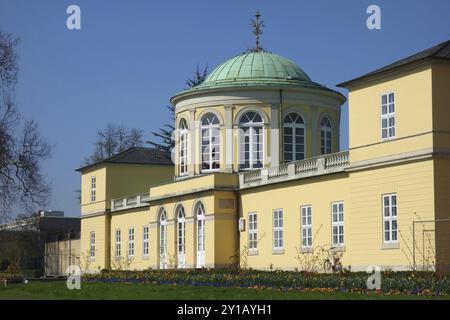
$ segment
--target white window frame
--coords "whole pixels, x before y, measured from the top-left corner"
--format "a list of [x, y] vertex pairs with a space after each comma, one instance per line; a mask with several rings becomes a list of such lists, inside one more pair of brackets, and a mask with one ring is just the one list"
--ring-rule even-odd
[[273, 210], [273, 249], [276, 250], [282, 250], [284, 247], [284, 216], [283, 209], [277, 209]]
[[[210, 112], [202, 117], [200, 127], [200, 131], [201, 159], [201, 172], [205, 173], [214, 172], [220, 171], [221, 142], [220, 121], [217, 115]], [[203, 120], [208, 116], [212, 116], [216, 118], [218, 122], [217, 124], [211, 124], [207, 125], [203, 124]], [[204, 139], [204, 131], [207, 131], [209, 135], [209, 138], [206, 142]], [[203, 155], [207, 155], [209, 157], [209, 161], [204, 161]], [[213, 163], [218, 163], [219, 167], [217, 168], [213, 168]], [[213, 150], [215, 150], [216, 157], [219, 159], [213, 159]], [[204, 164], [208, 165], [209, 169], [204, 169], [203, 166]], [[207, 152], [204, 152], [204, 148], [208, 148]], [[213, 139], [217, 139], [219, 141], [213, 141]], [[212, 135], [217, 134], [218, 135]]]
[[[249, 110], [243, 114], [239, 119], [238, 146], [238, 163], [240, 171], [249, 171], [263, 168], [265, 164], [265, 132], [264, 117], [258, 111]], [[257, 151], [253, 150], [255, 145], [254, 140], [256, 135], [255, 128], [259, 128], [261, 131], [261, 152], [261, 166], [258, 166], [253, 156], [253, 154]], [[242, 147], [246, 145], [245, 142], [245, 136], [244, 129], [248, 129], [249, 141], [249, 167], [245, 169], [245, 148], [242, 152]], [[261, 122], [240, 123], [242, 119], [248, 112], [253, 112], [259, 115], [261, 119]], [[244, 153], [244, 156], [241, 155]]]
[[331, 207], [332, 233], [332, 247], [341, 247], [345, 246], [345, 228], [344, 224], [345, 218], [345, 209], [343, 201], [338, 201], [336, 202], [332, 202]]
[[[304, 119], [301, 113], [293, 111], [286, 114], [283, 120], [283, 158], [286, 163], [286, 153], [292, 153], [292, 159], [288, 162], [293, 162], [303, 160], [306, 158], [306, 127]], [[303, 155], [303, 157], [297, 158], [297, 140], [303, 138], [303, 149], [301, 152]], [[286, 118], [290, 117], [292, 113], [295, 114], [302, 119], [302, 123], [290, 122], [286, 122]], [[289, 143], [286, 142], [286, 136], [287, 136], [285, 128], [290, 128], [292, 131], [292, 141]], [[303, 129], [303, 135], [297, 135], [297, 129]], [[286, 151], [288, 145], [292, 145], [292, 151]]]
[[[390, 194], [386, 194], [382, 196], [382, 201], [383, 233], [383, 244], [398, 244], [398, 200], [397, 193], [392, 193]], [[387, 206], [385, 205], [385, 201], [386, 197], [389, 201]], [[395, 197], [395, 205], [393, 205], [393, 200]], [[389, 239], [387, 241], [387, 235], [389, 235]], [[393, 241], [394, 235], [396, 239]], [[386, 223], [389, 228], [386, 228]], [[395, 230], [393, 229], [395, 225]]]
[[135, 241], [135, 231], [134, 227], [132, 227], [128, 229], [128, 258], [133, 258], [135, 253], [135, 245], [134, 247]]
[[167, 269], [168, 265], [168, 256], [167, 235], [167, 215], [166, 210], [162, 208], [159, 211], [159, 249], [160, 269]]
[[91, 176], [91, 199], [90, 197], [91, 203], [96, 202], [96, 176]]
[[149, 227], [148, 225], [144, 225], [143, 228], [143, 251], [142, 253], [144, 258], [148, 258], [149, 254]]
[[90, 257], [91, 259], [95, 259], [95, 233], [96, 232], [92, 231], [90, 233]]
[[121, 256], [121, 231], [120, 229], [116, 229], [115, 232], [115, 257], [118, 258]]
[[[333, 124], [329, 116], [324, 116], [322, 117], [321, 117], [319, 125], [320, 125], [320, 141], [321, 153], [322, 155], [331, 154], [333, 149]], [[322, 126], [322, 120], [327, 119], [330, 125], [330, 127], [324, 126]], [[327, 136], [327, 133], [329, 133], [330, 137], [328, 140]]]
[[[396, 107], [396, 94], [393, 90], [380, 95], [380, 124], [381, 130], [380, 132], [381, 136], [381, 140], [384, 141], [395, 139], [397, 134], [397, 130]], [[389, 100], [389, 96], [392, 94], [394, 98], [392, 103]], [[383, 137], [383, 130], [386, 130], [386, 137]], [[394, 125], [390, 125], [390, 120], [393, 119]], [[383, 127], [383, 121], [386, 120], [386, 127]], [[383, 103], [383, 97], [386, 97], [386, 103]], [[386, 113], [383, 113], [383, 108], [386, 107]], [[390, 111], [391, 104], [393, 107], [393, 112]], [[391, 129], [393, 129], [394, 134], [391, 134]]]
[[301, 221], [301, 230], [300, 234], [301, 238], [301, 245], [302, 249], [309, 249], [311, 248], [313, 244], [312, 223], [312, 206], [310, 205], [304, 205], [306, 206], [301, 206], [300, 213], [301, 211], [300, 223]]
[[197, 204], [195, 215], [196, 213], [196, 246], [197, 258], [196, 262], [197, 268], [205, 267], [205, 244], [206, 246], [205, 237], [205, 220], [206, 222], [205, 216], [206, 210], [203, 203], [201, 202]]
[[176, 225], [176, 238], [177, 254], [178, 268], [185, 268], [186, 252], [186, 229], [185, 210], [183, 205], [177, 206], [176, 214], [177, 218]]
[[249, 251], [257, 251], [258, 247], [257, 234], [257, 223], [258, 225], [257, 217], [257, 213], [255, 212], [250, 212], [248, 215], [248, 245]]
[[[180, 176], [184, 176], [188, 174], [188, 155], [189, 149], [188, 151], [189, 143], [189, 128], [187, 122], [183, 117], [180, 121], [179, 134], [179, 165], [178, 163], [179, 170], [179, 174]], [[185, 127], [182, 125], [185, 124]]]

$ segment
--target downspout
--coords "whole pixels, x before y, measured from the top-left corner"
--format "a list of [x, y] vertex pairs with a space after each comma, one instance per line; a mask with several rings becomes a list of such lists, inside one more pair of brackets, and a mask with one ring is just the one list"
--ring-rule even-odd
[[284, 139], [281, 125], [283, 122], [282, 116], [283, 114], [282, 110], [283, 108], [283, 92], [281, 88], [279, 91], [279, 111], [278, 120], [279, 140], [279, 147], [278, 151], [279, 155], [279, 164], [285, 163], [284, 162], [284, 155], [282, 151], [283, 142], [283, 138]]

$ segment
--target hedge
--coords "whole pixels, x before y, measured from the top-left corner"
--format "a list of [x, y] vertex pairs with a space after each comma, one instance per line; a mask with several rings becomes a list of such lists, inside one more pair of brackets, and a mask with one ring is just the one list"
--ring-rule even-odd
[[[263, 289], [268, 288], [286, 290], [315, 290], [361, 292], [367, 292], [367, 281], [369, 274], [362, 272], [356, 273], [326, 274], [297, 272], [291, 271], [226, 270], [225, 270], [202, 270], [156, 270], [134, 271], [114, 271], [104, 270], [97, 274], [85, 274], [82, 279], [87, 282], [132, 283], [147, 283], [180, 285], [203, 286], [232, 287], [241, 287]], [[450, 294], [450, 275], [427, 272], [389, 272], [382, 272], [380, 293], [422, 294], [433, 295]]]

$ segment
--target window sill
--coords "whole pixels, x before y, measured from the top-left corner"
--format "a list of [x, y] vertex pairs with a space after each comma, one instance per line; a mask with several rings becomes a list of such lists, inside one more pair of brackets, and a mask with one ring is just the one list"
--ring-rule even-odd
[[311, 253], [313, 252], [313, 248], [311, 247], [303, 247], [300, 249], [300, 253]]
[[345, 252], [346, 250], [346, 249], [345, 245], [337, 245], [330, 250], [333, 252]]
[[133, 261], [134, 260], [134, 256], [129, 256], [127, 257], [129, 261]]
[[149, 260], [149, 256], [148, 255], [144, 255], [142, 258], [142, 260]]
[[248, 251], [248, 256], [254, 256], [258, 255], [258, 250], [252, 249]]
[[89, 262], [95, 262], [95, 257], [89, 257]]
[[399, 249], [400, 247], [399, 243], [398, 242], [396, 243], [383, 243], [381, 246], [381, 250], [388, 250]]
[[216, 173], [221, 171], [220, 167], [219, 169], [207, 170], [201, 170], [201, 173], [204, 174]]
[[285, 253], [283, 248], [279, 249], [273, 249], [272, 253], [275, 255], [280, 255]]
[[119, 257], [118, 255], [117, 258], [116, 256], [114, 260], [116, 261], [120, 261], [121, 259], [120, 255]]

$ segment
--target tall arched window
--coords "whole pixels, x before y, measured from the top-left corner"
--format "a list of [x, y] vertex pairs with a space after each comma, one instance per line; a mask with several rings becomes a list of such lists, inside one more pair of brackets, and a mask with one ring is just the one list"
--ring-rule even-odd
[[216, 115], [209, 113], [202, 118], [201, 129], [202, 149], [202, 171], [205, 172], [212, 171], [220, 169], [220, 124], [219, 120]]
[[289, 113], [284, 119], [283, 133], [284, 149], [284, 161], [287, 162], [302, 160], [305, 158], [305, 125], [304, 121], [302, 117], [299, 113]]
[[159, 236], [160, 258], [160, 269], [167, 269], [167, 264], [168, 256], [167, 258], [168, 253], [167, 248], [167, 216], [166, 211], [162, 207], [159, 212]]
[[332, 127], [330, 119], [327, 117], [323, 117], [320, 124], [321, 140], [321, 154], [331, 154], [332, 152]]
[[185, 247], [185, 211], [183, 206], [179, 205], [177, 209], [177, 242], [178, 264], [178, 268], [184, 268], [185, 266], [185, 252], [186, 254]]
[[189, 132], [187, 123], [185, 119], [181, 119], [179, 126], [179, 175], [183, 175], [187, 174], [188, 170], [188, 134]]
[[201, 268], [205, 266], [205, 209], [203, 203], [199, 202], [196, 207], [196, 240], [197, 262], [197, 268]]
[[241, 170], [249, 170], [263, 167], [263, 159], [264, 155], [263, 144], [263, 120], [260, 114], [253, 111], [249, 111], [240, 117], [239, 126], [240, 127], [239, 134], [239, 165]]

